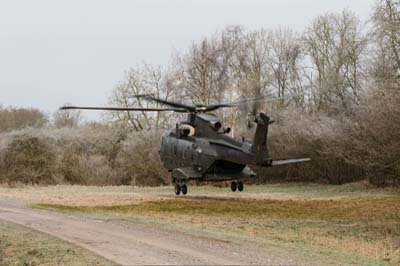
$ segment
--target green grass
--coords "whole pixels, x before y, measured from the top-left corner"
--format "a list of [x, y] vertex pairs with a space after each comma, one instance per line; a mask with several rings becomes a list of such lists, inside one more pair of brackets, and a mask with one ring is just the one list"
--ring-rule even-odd
[[[318, 256], [322, 260], [326, 257], [326, 264], [336, 265], [335, 262], [341, 261], [341, 265], [400, 265], [400, 190], [374, 188], [362, 183], [356, 183], [342, 186], [299, 184], [276, 184], [264, 186], [248, 186], [245, 193], [229, 193], [230, 198], [224, 198], [227, 188], [205, 187], [191, 187], [190, 195], [185, 197], [170, 197], [171, 190], [168, 198], [163, 197], [148, 201], [139, 201], [135, 204], [108, 206], [72, 206], [48, 204], [40, 204], [35, 207], [84, 214], [94, 214], [106, 217], [112, 215], [127, 218], [139, 218], [170, 226], [180, 230], [241, 242], [246, 241], [261, 245], [275, 245], [305, 256]], [[149, 194], [165, 196], [165, 188], [146, 189]]]
[[0, 220], [0, 265], [5, 266], [15, 266], [19, 265], [27, 266], [46, 265], [50, 266], [65, 265], [115, 265], [115, 264], [76, 246], [42, 233], [31, 230], [21, 226], [6, 222]]
[[[341, 185], [330, 185], [310, 183], [276, 183], [265, 185], [255, 185], [245, 186], [245, 193], [231, 193], [229, 185], [220, 187], [212, 186], [189, 186], [189, 196], [212, 197], [251, 198], [293, 199], [318, 199], [341, 198], [369, 198], [398, 197], [400, 194], [400, 189], [388, 187], [386, 188], [378, 188], [367, 183], [360, 182]], [[172, 188], [168, 186], [167, 187], [147, 188], [131, 188], [130, 192], [141, 193], [148, 195], [171, 197]]]
[[[302, 198], [309, 199], [315, 199], [340, 198], [340, 197], [351, 198], [386, 197], [399, 196], [400, 192], [400, 188], [378, 188], [367, 183], [361, 182], [357, 182], [355, 183], [350, 183], [342, 185], [330, 185], [310, 183], [277, 183], [265, 185], [246, 186], [246, 193], [256, 196], [270, 196], [274, 198], [279, 196], [296, 199]], [[216, 191], [222, 190], [220, 188], [216, 188]], [[205, 192], [209, 189], [208, 188], [204, 188]], [[226, 188], [223, 188], [222, 191], [226, 191]]]

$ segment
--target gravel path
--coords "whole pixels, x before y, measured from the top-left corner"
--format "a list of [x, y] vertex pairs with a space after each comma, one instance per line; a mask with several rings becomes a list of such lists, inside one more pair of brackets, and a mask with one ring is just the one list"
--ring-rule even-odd
[[228, 242], [194, 236], [176, 231], [160, 229], [151, 225], [135, 224], [131, 223], [127, 224], [115, 223], [111, 221], [83, 218], [50, 211], [32, 209], [26, 208], [22, 202], [10, 200], [0, 200], [0, 218], [18, 224], [49, 234], [87, 249], [97, 254], [122, 265], [252, 265], [305, 265], [290, 259], [283, 258], [267, 250], [244, 245], [239, 245]]

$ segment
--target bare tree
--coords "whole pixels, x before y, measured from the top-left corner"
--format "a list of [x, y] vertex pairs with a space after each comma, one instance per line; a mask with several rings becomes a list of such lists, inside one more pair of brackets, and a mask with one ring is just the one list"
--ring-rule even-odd
[[400, 138], [398, 133], [400, 129], [400, 63], [399, 59], [400, 45], [400, 2], [393, 0], [380, 0], [376, 5], [372, 20], [373, 24], [373, 32], [374, 40], [370, 64], [371, 76], [368, 93], [366, 97], [365, 108], [362, 110], [360, 119], [363, 129], [359, 134], [357, 139], [350, 152], [357, 153], [358, 157], [354, 156], [352, 158], [360, 158], [361, 163], [366, 164], [365, 168], [367, 169], [371, 183], [381, 185], [400, 185], [400, 162], [399, 158]]
[[[135, 95], [146, 94], [152, 94], [159, 98], [168, 99], [172, 97], [174, 92], [174, 88], [169, 73], [158, 66], [156, 67], [146, 64], [141, 65], [138, 65], [127, 73], [126, 80], [117, 85], [114, 89], [109, 101], [111, 106], [112, 105], [123, 107], [139, 107], [143, 108], [152, 107], [160, 107], [158, 103], [149, 102], [140, 98], [135, 97]], [[132, 128], [136, 131], [140, 131], [144, 129], [159, 128], [165, 127], [170, 114], [165, 113], [152, 113], [142, 111], [144, 112], [111, 112], [107, 120], [124, 124], [130, 128]]]
[[367, 44], [365, 35], [361, 32], [361, 25], [359, 19], [350, 11], [345, 10], [340, 14], [329, 14], [321, 16], [314, 20], [312, 24], [305, 33], [304, 40], [306, 49], [313, 66], [311, 73], [312, 96], [317, 109], [326, 109], [332, 107], [337, 99], [346, 110], [349, 103], [358, 101], [358, 93], [360, 89], [361, 71], [362, 70], [361, 59], [362, 54], [365, 50]]
[[[302, 54], [300, 37], [290, 29], [279, 28], [279, 29], [270, 32], [269, 44], [270, 50], [268, 58], [268, 65], [272, 72], [272, 80], [271, 84], [274, 89], [277, 96], [279, 97], [283, 97], [290, 93], [294, 93], [304, 95], [301, 72], [302, 72], [301, 66]], [[296, 102], [300, 105], [304, 105], [304, 97], [297, 97]], [[285, 107], [284, 100], [281, 100], [281, 107]]]
[[218, 102], [222, 100], [226, 89], [226, 66], [224, 63], [223, 53], [218, 45], [217, 35], [213, 35], [210, 39], [204, 39], [199, 43], [193, 43], [188, 53], [181, 55], [177, 55], [175, 58], [175, 64], [176, 76], [182, 95], [190, 99], [195, 103], [200, 104], [209, 104], [212, 102]]
[[42, 127], [46, 125], [48, 121], [47, 117], [44, 113], [37, 109], [31, 108], [27, 109], [25, 108], [21, 108], [9, 107], [5, 108], [0, 105], [0, 132], [16, 129], [21, 129], [27, 127]]
[[376, 42], [376, 48], [375, 66], [374, 70], [376, 78], [383, 79], [396, 79], [399, 83], [400, 77], [400, 1], [392, 0], [380, 0], [375, 8], [372, 20], [374, 28], [374, 34]]
[[268, 62], [269, 54], [270, 50], [268, 44], [269, 44], [270, 34], [266, 31], [262, 30], [248, 33], [245, 40], [246, 44], [246, 53], [245, 57], [243, 61], [243, 70], [245, 74], [244, 78], [247, 86], [243, 88], [242, 94], [250, 95], [254, 97], [266, 94], [268, 90], [268, 86], [271, 81], [271, 72], [269, 67], [268, 69]]
[[[243, 28], [239, 26], [231, 26], [222, 31], [219, 37], [218, 42], [222, 55], [223, 63], [225, 67], [224, 72], [226, 88], [224, 97], [225, 101], [232, 102], [238, 100], [242, 97], [241, 93], [243, 90], [243, 83], [242, 81], [244, 77], [243, 61], [245, 60], [246, 51], [245, 40], [245, 34]], [[234, 136], [238, 121], [239, 112], [238, 108], [231, 108], [228, 110], [221, 109], [221, 115], [231, 128], [231, 136]]]
[[[53, 122], [54, 126], [58, 128], [67, 127], [74, 128], [78, 127], [80, 123], [82, 118], [81, 113], [81, 111], [75, 110], [59, 110], [53, 114]], [[67, 104], [65, 105], [69, 105], [71, 104]]]

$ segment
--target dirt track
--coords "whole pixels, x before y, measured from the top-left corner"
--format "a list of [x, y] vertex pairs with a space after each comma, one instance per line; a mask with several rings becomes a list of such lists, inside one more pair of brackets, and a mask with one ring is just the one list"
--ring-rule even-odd
[[136, 224], [124, 224], [101, 220], [82, 218], [49, 211], [30, 209], [26, 207], [20, 201], [8, 200], [0, 200], [0, 218], [12, 222], [49, 234], [78, 245], [98, 254], [119, 264], [128, 265], [178, 265], [187, 264], [205, 265], [209, 264], [224, 265], [247, 265], [251, 264], [264, 265], [300, 265], [301, 263], [288, 259], [280, 257], [267, 250], [244, 245], [237, 245], [229, 242], [191, 236], [187, 234], [169, 230], [163, 230], [150, 225]]

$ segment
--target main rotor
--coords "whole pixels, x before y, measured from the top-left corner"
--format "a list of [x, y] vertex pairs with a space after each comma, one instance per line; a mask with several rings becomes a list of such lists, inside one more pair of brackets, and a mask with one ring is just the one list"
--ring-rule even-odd
[[193, 114], [204, 113], [214, 111], [223, 108], [231, 108], [251, 104], [255, 104], [259, 102], [272, 102], [284, 99], [293, 98], [299, 95], [294, 95], [282, 97], [261, 96], [253, 98], [250, 98], [234, 102], [221, 103], [217, 104], [205, 105], [201, 104], [191, 105], [184, 104], [162, 99], [156, 97], [152, 94], [146, 94], [142, 95], [136, 95], [131, 98], [141, 98], [150, 102], [154, 102], [171, 107], [169, 108], [152, 108], [130, 107], [98, 107], [76, 106], [64, 106], [59, 109], [62, 110], [95, 110], [118, 111], [135, 111], [158, 112], [162, 112], [169, 111], [181, 113], [189, 113]]

